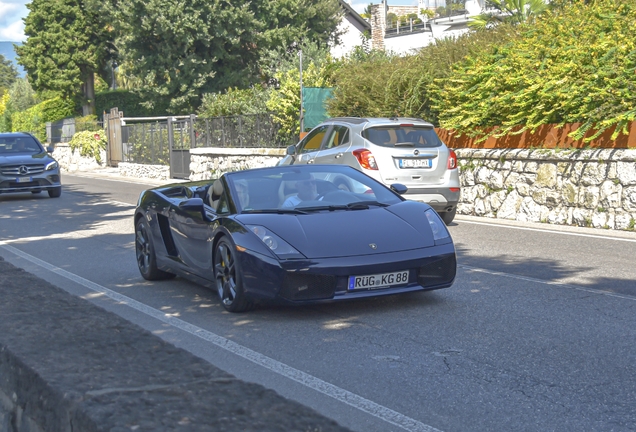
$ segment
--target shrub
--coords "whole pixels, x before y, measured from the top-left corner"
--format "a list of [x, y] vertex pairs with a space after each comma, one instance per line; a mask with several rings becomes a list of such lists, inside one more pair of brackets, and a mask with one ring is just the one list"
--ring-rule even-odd
[[[589, 2], [576, 2], [556, 13], [544, 14], [535, 24], [519, 27], [519, 37], [488, 50], [472, 53], [456, 67], [449, 79], [438, 81], [431, 87], [441, 126], [472, 136], [480, 136], [484, 139], [489, 135], [499, 136], [533, 130], [544, 124], [582, 123], [581, 127], [570, 136], [579, 140], [592, 128], [597, 132], [585, 138], [586, 142], [598, 137], [604, 131], [615, 127], [612, 140], [622, 133], [628, 134], [627, 126], [636, 119], [636, 101], [633, 96], [636, 91], [636, 41], [633, 37], [633, 24], [636, 20], [636, 4], [614, 0], [597, 0]], [[502, 126], [487, 134], [484, 127]]]
[[[274, 120], [281, 126], [278, 133], [280, 141], [293, 141], [298, 138], [300, 131], [299, 115], [300, 111], [300, 71], [297, 69], [293, 69], [286, 72], [276, 74], [276, 78], [280, 84], [280, 88], [276, 91], [273, 91], [267, 103], [268, 110], [272, 112]], [[330, 70], [329, 65], [325, 63], [322, 67], [317, 67], [314, 63], [310, 63], [303, 71], [303, 85], [306, 87], [331, 87], [331, 81], [328, 71]]]
[[101, 163], [101, 151], [106, 149], [107, 142], [106, 138], [106, 134], [104, 130], [99, 130], [97, 131], [83, 131], [75, 133], [69, 143], [72, 150], [79, 149], [81, 155], [87, 157], [92, 157], [99, 163]]
[[267, 112], [267, 108], [266, 103], [269, 97], [269, 91], [256, 87], [248, 89], [234, 89], [230, 88], [225, 92], [203, 94], [202, 104], [198, 111], [199, 116], [207, 118], [247, 114], [258, 114]]
[[490, 50], [505, 43], [516, 36], [513, 28], [501, 25], [491, 31], [467, 34], [454, 39], [450, 38], [438, 40], [433, 44], [423, 48], [415, 55], [400, 57], [391, 56], [382, 52], [372, 51], [364, 53], [357, 49], [334, 74], [335, 88], [334, 97], [329, 104], [329, 114], [333, 116], [397, 116], [420, 117], [436, 124], [439, 113], [445, 106], [433, 106], [431, 98], [431, 88], [435, 80], [452, 83], [453, 66], [473, 53]]

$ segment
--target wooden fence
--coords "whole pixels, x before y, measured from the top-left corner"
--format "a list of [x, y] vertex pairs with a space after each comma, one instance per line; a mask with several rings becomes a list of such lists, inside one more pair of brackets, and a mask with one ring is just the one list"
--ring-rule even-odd
[[580, 123], [568, 124], [560, 128], [555, 125], [545, 125], [537, 129], [534, 133], [527, 131], [517, 135], [509, 135], [498, 138], [490, 137], [484, 141], [478, 142], [478, 138], [471, 138], [465, 135], [457, 137], [454, 131], [441, 128], [437, 128], [436, 130], [441, 139], [451, 148], [478, 148], [491, 149], [496, 148], [500, 149], [505, 148], [612, 148], [617, 149], [636, 148], [636, 121], [629, 126], [629, 135], [619, 134], [617, 138], [612, 141], [613, 127], [607, 130], [597, 138], [589, 142], [584, 142], [585, 138], [593, 135], [595, 131], [588, 131], [584, 138], [579, 140], [572, 139], [568, 135], [580, 127]]

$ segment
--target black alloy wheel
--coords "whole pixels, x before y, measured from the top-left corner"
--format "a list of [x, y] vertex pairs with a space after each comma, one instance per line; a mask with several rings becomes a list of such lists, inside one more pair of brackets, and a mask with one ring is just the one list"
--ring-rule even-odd
[[135, 241], [136, 257], [139, 270], [143, 278], [147, 280], [160, 280], [173, 278], [175, 275], [158, 269], [156, 262], [156, 257], [152, 240], [149, 228], [146, 222], [143, 218], [140, 218], [135, 227]]
[[233, 244], [224, 237], [218, 243], [216, 247], [213, 259], [214, 265], [214, 274], [217, 291], [222, 304], [225, 309], [230, 312], [245, 312], [253, 307], [252, 303], [247, 299], [242, 286], [242, 273]]

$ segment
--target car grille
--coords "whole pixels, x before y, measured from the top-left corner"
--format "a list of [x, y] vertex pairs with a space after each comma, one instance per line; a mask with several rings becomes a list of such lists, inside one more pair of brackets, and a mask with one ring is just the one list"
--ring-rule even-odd
[[418, 283], [425, 288], [432, 288], [436, 286], [449, 284], [454, 280], [456, 273], [456, 258], [455, 253], [433, 261], [419, 268], [418, 273]]
[[[4, 165], [0, 167], [0, 173], [5, 176], [11, 176], [30, 175], [39, 174], [44, 171], [44, 164], [14, 164], [10, 165]], [[21, 173], [21, 167], [23, 168]]]
[[280, 294], [280, 296], [288, 300], [297, 301], [327, 299], [332, 298], [334, 294], [337, 280], [335, 276], [293, 273], [289, 272], [285, 277]]

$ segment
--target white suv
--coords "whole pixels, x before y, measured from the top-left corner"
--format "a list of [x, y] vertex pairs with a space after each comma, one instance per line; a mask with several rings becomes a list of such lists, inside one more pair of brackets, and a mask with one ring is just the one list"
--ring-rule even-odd
[[425, 202], [432, 206], [440, 215], [446, 224], [450, 224], [455, 217], [457, 204], [460, 196], [460, 185], [456, 153], [446, 146], [437, 135], [432, 124], [420, 119], [408, 118], [367, 118], [346, 117], [328, 119], [314, 128], [297, 144], [287, 148], [287, 155], [278, 165], [305, 164], [343, 164], [351, 166], [378, 180], [389, 186], [394, 183], [401, 183], [409, 189], [402, 195], [407, 199]]

